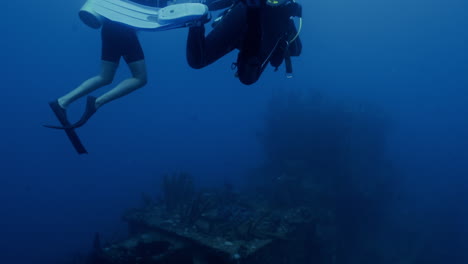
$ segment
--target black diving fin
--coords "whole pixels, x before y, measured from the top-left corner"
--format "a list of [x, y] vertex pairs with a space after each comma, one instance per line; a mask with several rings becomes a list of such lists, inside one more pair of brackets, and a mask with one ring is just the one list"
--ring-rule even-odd
[[67, 118], [66, 111], [66, 110], [62, 108], [59, 104], [57, 100], [51, 102], [49, 102], [49, 105], [59, 121], [61, 123], [62, 127], [58, 126], [46, 125], [42, 125], [49, 128], [62, 129], [64, 129], [67, 136], [78, 154], [85, 154], [89, 153], [87, 151], [81, 142], [80, 138], [79, 138], [74, 129], [69, 122]]

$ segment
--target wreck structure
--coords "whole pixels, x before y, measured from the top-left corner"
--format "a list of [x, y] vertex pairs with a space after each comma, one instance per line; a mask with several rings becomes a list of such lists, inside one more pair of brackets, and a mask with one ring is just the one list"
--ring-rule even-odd
[[266, 200], [241, 195], [232, 191], [230, 186], [216, 190], [205, 190], [195, 191], [190, 175], [183, 173], [164, 176], [162, 200], [156, 201], [146, 198], [146, 205], [141, 208], [130, 209], [123, 216], [129, 227], [129, 239], [103, 247], [95, 257], [95, 263], [116, 264], [168, 264], [172, 263], [183, 264], [229, 264], [233, 263], [258, 264], [308, 263], [312, 259], [320, 260], [320, 263], [333, 263], [333, 252], [325, 249], [324, 232], [330, 234], [323, 225], [328, 220], [322, 219], [314, 208], [303, 206], [291, 208], [271, 208]]

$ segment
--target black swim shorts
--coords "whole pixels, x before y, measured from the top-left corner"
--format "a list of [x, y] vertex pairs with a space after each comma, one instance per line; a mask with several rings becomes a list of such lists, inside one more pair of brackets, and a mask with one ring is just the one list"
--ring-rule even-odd
[[123, 57], [127, 64], [138, 61], [144, 59], [144, 54], [141, 46], [135, 31], [133, 28], [115, 22], [107, 21], [106, 20], [101, 31], [102, 43], [102, 52], [101, 59], [105, 61], [111, 61], [109, 62], [119, 63], [120, 57]]

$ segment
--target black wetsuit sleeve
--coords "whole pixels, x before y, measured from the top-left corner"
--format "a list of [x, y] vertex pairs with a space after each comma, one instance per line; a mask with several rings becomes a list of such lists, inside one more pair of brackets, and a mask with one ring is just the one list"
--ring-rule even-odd
[[187, 61], [190, 66], [197, 69], [202, 68], [214, 62], [239, 46], [247, 28], [246, 19], [246, 11], [244, 5], [239, 4], [234, 6], [232, 10], [226, 14], [218, 24], [210, 31], [206, 37], [204, 26], [198, 27], [190, 27], [187, 42]]

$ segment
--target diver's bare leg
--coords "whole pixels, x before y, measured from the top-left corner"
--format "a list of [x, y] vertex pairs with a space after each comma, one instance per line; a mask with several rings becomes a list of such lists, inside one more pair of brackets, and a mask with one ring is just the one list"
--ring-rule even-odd
[[132, 74], [132, 77], [121, 82], [116, 87], [104, 94], [97, 98], [95, 104], [96, 109], [97, 109], [107, 103], [114, 100], [126, 95], [146, 85], [147, 81], [147, 76], [146, 65], [144, 60], [140, 60], [135, 62], [129, 63], [128, 65]]
[[63, 108], [67, 108], [71, 103], [84, 96], [103, 86], [111, 84], [116, 72], [118, 65], [117, 63], [108, 61], [101, 61], [101, 70], [100, 74], [89, 79], [84, 82], [78, 87], [67, 94], [59, 98], [58, 101], [59, 105]]

